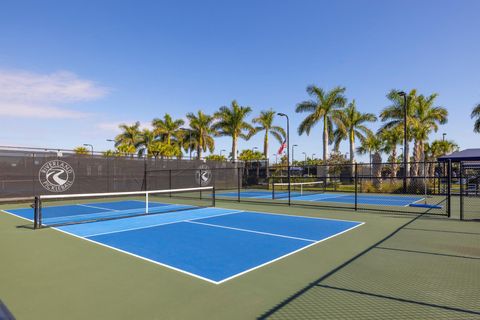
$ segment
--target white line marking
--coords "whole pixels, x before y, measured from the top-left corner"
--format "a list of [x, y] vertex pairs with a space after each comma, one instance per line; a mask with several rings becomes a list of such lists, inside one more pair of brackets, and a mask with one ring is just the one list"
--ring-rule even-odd
[[75, 237], [101, 246], [126, 254], [137, 258], [143, 260], [162, 266], [171, 269], [188, 275], [214, 284], [218, 284], [218, 282], [198, 275], [172, 266], [138, 255], [115, 247], [110, 246], [106, 244], [80, 236], [74, 234], [57, 228], [51, 228], [61, 232]]
[[[161, 223], [145, 226], [120, 230], [101, 233], [86, 235], [82, 236], [85, 237], [91, 237], [108, 234], [118, 233], [137, 230], [146, 229], [155, 227], [160, 226], [183, 222], [192, 221], [200, 219], [204, 219], [212, 217], [216, 217], [221, 216], [233, 214], [244, 212], [245, 211], [235, 211], [231, 212], [215, 215], [202, 217], [194, 218], [187, 220], [182, 220], [167, 222]], [[142, 216], [145, 217], [152, 217], [152, 215], [148, 216]]]
[[117, 210], [108, 208], [93, 206], [94, 205], [78, 204], [74, 204], [76, 205], [84, 207], [86, 207], [98, 209], [112, 211], [119, 211]]
[[187, 220], [183, 222], [185, 222], [195, 224], [203, 225], [220, 228], [228, 229], [246, 232], [260, 234], [271, 236], [279, 237], [298, 240], [313, 242], [318, 241], [316, 240], [315, 240], [284, 235], [271, 233], [252, 230], [239, 228], [225, 226], [194, 221], [190, 220]]
[[[315, 219], [339, 221], [354, 222], [358, 224], [350, 228], [338, 233], [310, 244], [284, 255], [236, 274], [230, 277], [228, 277], [220, 281], [215, 281], [189, 272], [184, 270], [143, 257], [102, 243], [80, 236], [71, 233], [57, 228], [50, 228], [58, 231], [92, 243], [109, 248], [122, 253], [165, 267], [211, 283], [218, 285], [235, 278], [280, 260], [322, 242], [352, 230], [365, 224], [365, 222], [352, 221], [346, 220], [335, 219], [293, 215], [254, 211], [238, 211], [241, 212], [258, 213], [294, 217], [299, 217]], [[31, 220], [21, 217], [3, 210], [5, 212], [23, 219], [31, 221]]]
[[[4, 210], [0, 210], [1, 211], [6, 213], [12, 216], [25, 220], [31, 222], [33, 222], [33, 220], [23, 217], [8, 211]], [[20, 209], [24, 209], [26, 208], [22, 208]], [[15, 210], [17, 209], [12, 209]]]
[[216, 284], [221, 284], [225, 282], [245, 274], [254, 270], [275, 262], [294, 254], [313, 246], [317, 244], [332, 238], [349, 231], [362, 225], [366, 223], [363, 222], [362, 223], [328, 237], [312, 243], [304, 247], [298, 249], [282, 256], [276, 258], [267, 262], [246, 270], [232, 276], [224, 279], [220, 281], [216, 282]]

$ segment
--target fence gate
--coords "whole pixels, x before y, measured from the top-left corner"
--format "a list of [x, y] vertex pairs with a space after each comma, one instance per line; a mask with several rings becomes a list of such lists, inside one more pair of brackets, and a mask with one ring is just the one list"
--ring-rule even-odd
[[462, 162], [460, 168], [460, 175], [459, 179], [460, 189], [460, 216], [462, 220], [476, 220], [480, 221], [480, 162]]

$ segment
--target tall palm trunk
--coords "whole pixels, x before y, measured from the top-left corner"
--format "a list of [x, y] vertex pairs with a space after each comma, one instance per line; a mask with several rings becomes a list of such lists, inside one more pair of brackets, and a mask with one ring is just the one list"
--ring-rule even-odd
[[265, 159], [268, 159], [268, 130], [266, 130], [264, 140], [264, 155]]
[[392, 150], [392, 162], [393, 160], [392, 169], [391, 177], [394, 178], [396, 177], [398, 168], [397, 159], [397, 150], [395, 145]]
[[373, 166], [373, 183], [375, 187], [375, 188], [380, 189], [382, 185], [382, 180], [381, 176], [382, 168], [382, 160], [381, 156], [379, 152], [375, 152], [373, 155], [373, 160], [372, 158]]
[[328, 145], [329, 141], [328, 130], [328, 121], [327, 116], [324, 116], [324, 121], [323, 140], [323, 160], [326, 161], [328, 160]]
[[351, 130], [349, 139], [350, 147], [350, 163], [352, 164], [354, 163], [354, 159], [355, 141], [355, 136], [353, 130], [352, 132]]
[[232, 156], [233, 160], [237, 160], [237, 141], [238, 137], [235, 135], [233, 135], [232, 138]]

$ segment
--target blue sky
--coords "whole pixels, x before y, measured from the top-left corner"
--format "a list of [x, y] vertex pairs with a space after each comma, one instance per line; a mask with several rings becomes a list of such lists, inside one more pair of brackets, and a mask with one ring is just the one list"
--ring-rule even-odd
[[[345, 86], [347, 98], [355, 99], [361, 111], [377, 113], [388, 104], [385, 94], [392, 88], [406, 90], [417, 88], [423, 94], [439, 93], [438, 104], [447, 107], [450, 113], [449, 122], [431, 137], [439, 139], [444, 131], [463, 148], [479, 147], [479, 135], [473, 135], [473, 121], [468, 117], [474, 105], [480, 102], [480, 19], [480, 0], [441, 1], [273, 1], [3, 1], [0, 17], [0, 145], [12, 145], [72, 148], [90, 142], [100, 151], [112, 147], [105, 139], [116, 136], [118, 123], [140, 121], [145, 124], [167, 112], [184, 119], [186, 113], [201, 110], [210, 113], [236, 99], [241, 104], [253, 107], [253, 117], [262, 110], [270, 108], [290, 114], [292, 121], [292, 143], [298, 144], [297, 155], [303, 152], [321, 154], [321, 124], [307, 137], [299, 137], [295, 131], [303, 116], [294, 113], [295, 104], [307, 98], [305, 87], [311, 83], [327, 89], [338, 85]], [[246, 142], [240, 142], [240, 149], [261, 147], [261, 135]], [[230, 138], [217, 139], [216, 150], [230, 149]], [[271, 143], [271, 155], [278, 147], [278, 143]], [[344, 142], [341, 150], [348, 151], [348, 145]]]

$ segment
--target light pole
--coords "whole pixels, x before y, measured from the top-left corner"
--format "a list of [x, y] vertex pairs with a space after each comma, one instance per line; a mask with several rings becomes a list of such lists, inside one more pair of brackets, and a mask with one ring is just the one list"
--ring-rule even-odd
[[445, 136], [448, 134], [444, 133], [442, 135], [442, 141], [445, 141]]
[[93, 156], [94, 153], [93, 146], [92, 144], [82, 144], [87, 147], [87, 146], [91, 148], [91, 155]]
[[227, 150], [223, 149], [221, 150], [220, 151], [220, 156], [222, 156], [222, 153], [226, 151]]
[[407, 185], [407, 178], [406, 180], [408, 170], [407, 169], [407, 156], [408, 152], [407, 131], [407, 96], [405, 92], [401, 91], [397, 94], [404, 97], [403, 98], [404, 102], [403, 107], [403, 113], [404, 145], [404, 152], [403, 163], [404, 167], [403, 184], [403, 193], [406, 193]]
[[287, 114], [283, 113], [277, 113], [277, 115], [281, 116], [286, 118], [287, 122], [287, 170], [288, 192], [288, 205], [292, 204], [291, 203], [291, 199], [290, 195], [291, 193], [291, 189], [290, 180], [291, 182], [290, 173], [290, 155], [289, 128], [289, 118]]
[[292, 165], [294, 162], [294, 148], [299, 146], [297, 144], [293, 144], [295, 145], [292, 145]]

